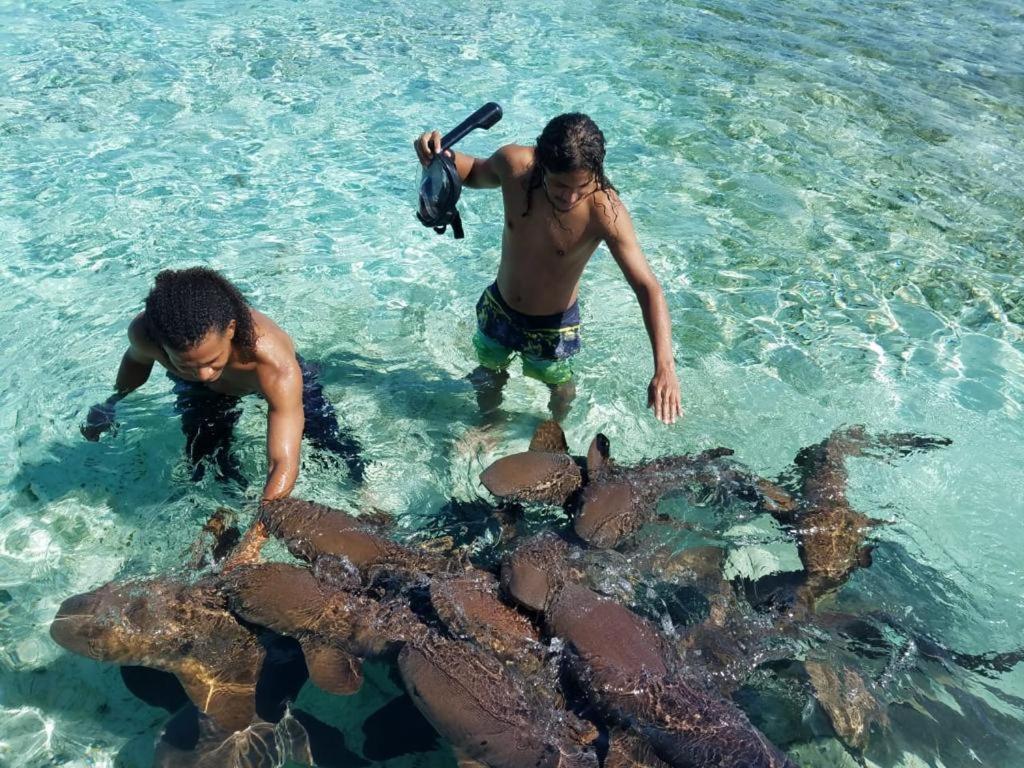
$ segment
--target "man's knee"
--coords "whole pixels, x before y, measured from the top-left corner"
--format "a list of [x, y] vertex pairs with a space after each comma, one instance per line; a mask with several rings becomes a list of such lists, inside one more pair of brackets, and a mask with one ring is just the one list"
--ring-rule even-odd
[[551, 387], [560, 387], [570, 384], [573, 380], [573, 370], [569, 359], [549, 359], [523, 355], [523, 373], [528, 377], [539, 381]]

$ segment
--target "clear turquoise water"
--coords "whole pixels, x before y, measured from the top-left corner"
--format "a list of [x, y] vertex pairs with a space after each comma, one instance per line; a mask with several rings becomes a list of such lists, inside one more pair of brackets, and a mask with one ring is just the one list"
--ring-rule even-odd
[[[168, 385], [159, 375], [120, 407], [120, 433], [96, 445], [83, 442], [76, 428], [88, 404], [106, 396], [125, 344], [124, 330], [159, 269], [203, 263], [224, 271], [292, 335], [305, 356], [325, 363], [327, 391], [375, 461], [364, 496], [326, 468], [307, 467], [295, 493], [352, 509], [369, 502], [394, 512], [409, 531], [423, 527], [444, 500], [477, 495], [476, 474], [493, 456], [519, 449], [546, 405], [545, 391], [517, 376], [507, 392], [514, 421], [490, 443], [471, 438], [475, 403], [463, 376], [472, 366], [472, 305], [496, 269], [500, 210], [497, 195], [466, 194], [466, 241], [435, 237], [411, 216], [417, 170], [409, 144], [420, 129], [449, 126], [484, 101], [499, 100], [507, 115], [492, 131], [467, 138], [465, 150], [482, 154], [504, 142], [530, 143], [548, 118], [562, 111], [587, 110], [610, 139], [607, 170], [628, 204], [671, 308], [687, 418], [674, 428], [657, 424], [643, 408], [650, 354], [635, 301], [603, 249], [589, 266], [582, 289], [587, 346], [578, 366], [581, 394], [566, 426], [577, 451], [602, 429], [624, 460], [726, 444], [762, 474], [782, 471], [797, 450], [844, 424], [945, 434], [955, 441], [950, 449], [893, 463], [851, 462], [850, 495], [860, 510], [893, 523], [879, 530], [876, 564], [855, 577], [844, 594], [848, 603], [878, 607], [964, 651], [1006, 650], [1024, 644], [1023, 551], [1024, 403], [1024, 7], [1014, 2], [793, 2], [479, 3], [454, 15], [442, 3], [0, 2], [0, 348], [3, 354], [0, 422], [0, 635], [0, 765], [144, 765], [164, 715], [131, 699], [112, 669], [67, 655], [50, 641], [46, 629], [61, 599], [110, 580], [176, 568], [203, 520], [221, 503], [251, 515], [253, 494], [187, 479]], [[893, 704], [890, 728], [876, 736], [869, 764], [1024, 766], [1024, 672], [949, 680], [914, 658], [912, 647], [874, 680]], [[305, 692], [309, 707], [345, 726], [349, 747], [360, 749], [359, 719], [396, 693], [383, 672], [361, 697], [342, 706]], [[248, 474], [262, 475], [263, 412], [256, 401], [248, 405], [236, 441]], [[822, 736], [790, 747], [804, 766], [839, 765], [834, 743]], [[393, 765], [451, 765], [444, 749]]]

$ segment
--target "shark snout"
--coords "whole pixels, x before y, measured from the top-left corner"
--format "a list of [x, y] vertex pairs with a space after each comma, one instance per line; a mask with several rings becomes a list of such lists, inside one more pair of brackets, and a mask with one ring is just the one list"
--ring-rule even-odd
[[65, 600], [61, 605], [50, 627], [50, 633], [53, 640], [66, 649], [78, 654], [91, 657], [95, 654], [90, 653], [90, 642], [96, 635], [95, 615], [100, 603], [98, 596], [88, 593], [73, 596]]

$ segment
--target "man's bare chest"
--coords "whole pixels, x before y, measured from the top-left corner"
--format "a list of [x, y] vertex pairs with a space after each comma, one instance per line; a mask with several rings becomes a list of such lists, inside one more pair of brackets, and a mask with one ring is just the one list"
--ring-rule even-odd
[[225, 369], [216, 380], [204, 382], [189, 373], [178, 370], [167, 360], [158, 360], [173, 377], [199, 385], [215, 393], [238, 397], [261, 393], [259, 378], [255, 369]]
[[585, 217], [573, 216], [557, 217], [538, 213], [522, 217], [518, 220], [506, 215], [504, 236], [505, 246], [518, 253], [531, 253], [545, 259], [569, 264], [580, 259], [585, 262], [597, 247], [597, 240], [588, 230], [588, 223]]
[[205, 385], [213, 391], [222, 394], [241, 397], [250, 394], [261, 394], [261, 390], [258, 377], [254, 371], [238, 371], [223, 375], [217, 380]]

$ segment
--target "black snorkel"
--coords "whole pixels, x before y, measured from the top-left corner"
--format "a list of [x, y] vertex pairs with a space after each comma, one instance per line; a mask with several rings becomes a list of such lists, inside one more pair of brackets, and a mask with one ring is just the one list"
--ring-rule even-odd
[[419, 207], [416, 216], [423, 225], [433, 228], [438, 234], [444, 234], [448, 225], [451, 225], [454, 237], [459, 240], [464, 237], [461, 217], [456, 206], [461, 193], [462, 181], [452, 159], [446, 151], [476, 128], [489, 129], [502, 118], [502, 108], [495, 102], [489, 102], [477, 110], [449, 132], [442, 137], [440, 150], [423, 170], [419, 190]]

